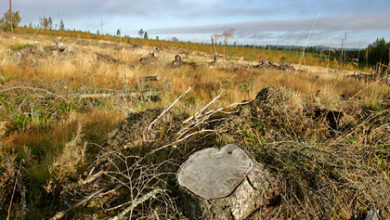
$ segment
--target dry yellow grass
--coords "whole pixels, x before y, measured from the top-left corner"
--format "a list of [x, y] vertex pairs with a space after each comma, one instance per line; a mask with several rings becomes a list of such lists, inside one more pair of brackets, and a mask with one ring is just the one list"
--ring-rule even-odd
[[[357, 98], [365, 97], [369, 94], [375, 94], [379, 96], [387, 94], [388, 87], [380, 83], [365, 83], [345, 78], [337, 72], [330, 73], [326, 68], [314, 67], [306, 67], [296, 73], [271, 70], [259, 71], [242, 69], [234, 70], [235, 63], [222, 63], [218, 65], [224, 69], [217, 67], [211, 69], [205, 64], [210, 61], [209, 56], [186, 56], [188, 62], [196, 62], [200, 67], [195, 70], [188, 66], [173, 68], [168, 65], [175, 55], [181, 52], [173, 50], [163, 51], [158, 57], [156, 63], [149, 65], [143, 65], [138, 62], [139, 58], [148, 54], [152, 47], [128, 49], [123, 44], [124, 49], [116, 49], [107, 42], [98, 41], [87, 45], [77, 45], [69, 39], [65, 41], [74, 47], [78, 53], [55, 57], [51, 56], [38, 59], [38, 65], [28, 64], [18, 66], [9, 62], [12, 55], [8, 50], [13, 45], [17, 44], [21, 45], [30, 43], [46, 47], [54, 45], [54, 39], [47, 39], [39, 41], [34, 41], [18, 36], [16, 40], [8, 40], [2, 38], [1, 54], [5, 54], [0, 61], [6, 79], [9, 73], [20, 74], [23, 81], [42, 82], [42, 81], [50, 83], [60, 81], [67, 87], [78, 89], [82, 87], [90, 87], [107, 88], [120, 90], [125, 87], [138, 89], [137, 79], [143, 76], [154, 75], [161, 77], [160, 85], [164, 83], [171, 85], [172, 90], [177, 94], [185, 90], [189, 87], [193, 87], [194, 96], [201, 100], [207, 101], [217, 94], [218, 90], [225, 89], [225, 94], [221, 99], [225, 104], [251, 98], [262, 88], [269, 86], [282, 86], [293, 90], [301, 94], [311, 96], [319, 90], [321, 96], [330, 98], [339, 95]], [[94, 55], [95, 53], [108, 54], [122, 62], [118, 64], [98, 61]], [[169, 103], [174, 96], [168, 94], [169, 100], [163, 100], [162, 105]]]

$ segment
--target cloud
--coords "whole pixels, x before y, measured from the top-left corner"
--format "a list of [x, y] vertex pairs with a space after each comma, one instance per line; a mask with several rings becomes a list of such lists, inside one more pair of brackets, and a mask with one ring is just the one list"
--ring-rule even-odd
[[[13, 3], [14, 10], [20, 10], [27, 17], [52, 16], [60, 13], [63, 18], [82, 17], [100, 17], [101, 15], [108, 16], [137, 16], [141, 17], [156, 16], [175, 16], [192, 17], [204, 15], [211, 16], [217, 16], [221, 15], [230, 16], [248, 15], [274, 13], [276, 8], [248, 7], [250, 8], [234, 5], [234, 7], [230, 7], [226, 4], [220, 1], [212, 1], [208, 3], [205, 1], [179, 0], [145, 0], [141, 1], [137, 0], [112, 0], [108, 1], [104, 0], [58, 0], [52, 1], [30, 0], [18, 0]], [[8, 9], [8, 1], [1, 1], [0, 8]]]
[[[262, 32], [284, 32], [288, 31], [292, 32], [305, 31], [310, 31], [313, 23], [313, 19], [283, 19], [281, 20], [255, 21], [230, 23], [209, 25], [188, 27], [166, 28], [155, 29], [150, 31], [156, 34], [176, 34], [199, 33], [210, 33], [219, 32], [224, 29], [229, 28], [233, 28], [237, 30], [237, 32], [247, 33]], [[378, 15], [374, 16], [339, 16], [320, 18], [314, 28], [315, 30], [328, 31], [354, 31], [377, 30], [390, 28], [390, 15]]]
[[[275, 1], [257, 0], [126, 0], [51, 0], [47, 1], [37, 0], [18, 0], [13, 2], [14, 10], [19, 10], [22, 18], [22, 25], [32, 22], [36, 24], [40, 16], [53, 17], [54, 23], [58, 23], [60, 18], [64, 20], [66, 28], [97, 31], [100, 27], [100, 21], [104, 20], [104, 32], [114, 33], [118, 28], [122, 28], [122, 33], [136, 35], [137, 30], [141, 28], [147, 30], [150, 35], [182, 36], [191, 41], [209, 38], [210, 34], [220, 34], [225, 30], [233, 27], [236, 31], [233, 37], [243, 41], [251, 42], [255, 33], [255, 39], [261, 38], [269, 42], [295, 43], [306, 39], [318, 12], [323, 11], [315, 27], [311, 39], [316, 40], [323, 40], [333, 33], [346, 31], [354, 32], [356, 38], [362, 38], [367, 43], [378, 37], [389, 37], [390, 23], [390, 0], [384, 0], [298, 0], [279, 0]], [[8, 6], [8, 1], [0, 1], [0, 8], [6, 10]], [[189, 35], [198, 37], [198, 39], [189, 37]], [[364, 34], [364, 39], [361, 32], [369, 32]]]
[[240, 42], [253, 44], [254, 40], [259, 44], [295, 44], [305, 45], [310, 32], [312, 32], [308, 44], [311, 45], [321, 45], [339, 46], [341, 38], [345, 31], [352, 35], [348, 40], [346, 47], [363, 47], [374, 40], [382, 34], [389, 36], [389, 32], [384, 30], [390, 30], [390, 15], [376, 15], [374, 16], [332, 16], [319, 18], [313, 30], [311, 30], [313, 25], [314, 19], [287, 19], [269, 20], [242, 22], [236, 22], [230, 23], [172, 28], [167, 28], [150, 30], [151, 34], [174, 35], [178, 35], [199, 34], [208, 35], [216, 33], [221, 33], [225, 30], [231, 28], [236, 30], [234, 38], [239, 38]]

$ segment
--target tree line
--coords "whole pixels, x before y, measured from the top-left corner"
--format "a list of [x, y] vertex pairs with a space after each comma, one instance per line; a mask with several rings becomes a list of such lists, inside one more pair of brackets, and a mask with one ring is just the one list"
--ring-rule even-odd
[[[43, 29], [47, 29], [51, 30], [56, 29], [63, 31], [65, 30], [65, 26], [63, 21], [62, 18], [58, 24], [53, 24], [53, 21], [51, 17], [46, 17], [44, 16], [39, 18], [39, 28]], [[31, 24], [30, 26], [32, 26]]]
[[359, 61], [360, 66], [373, 66], [377, 64], [377, 62], [387, 65], [389, 65], [390, 63], [390, 41], [386, 42], [384, 38], [378, 38], [376, 41], [371, 44], [366, 48], [362, 50], [347, 52], [347, 55], [346, 55], [348, 59], [358, 59]]
[[[65, 26], [63, 21], [62, 18], [58, 24], [54, 24], [52, 19], [53, 18], [44, 16], [39, 18], [39, 23], [37, 26], [33, 27], [32, 23], [29, 24], [29, 28], [32, 28], [52, 30], [54, 29], [63, 31], [65, 30]], [[3, 15], [3, 16], [0, 20], [0, 27], [3, 31], [7, 31], [10, 30], [11, 23], [10, 16], [10, 11], [7, 10]], [[14, 12], [12, 12], [12, 26], [14, 30], [18, 26], [21, 21], [21, 18], [18, 10]]]
[[[341, 49], [325, 47], [306, 47], [305, 50], [308, 53], [315, 54], [320, 57], [331, 60], [337, 60], [342, 63], [347, 64], [352, 62], [356, 63], [361, 67], [371, 67], [375, 66], [378, 62], [386, 65], [390, 65], [390, 41], [388, 42], [383, 38], [379, 38], [374, 42], [363, 49], [345, 49], [342, 51]], [[304, 48], [301, 46], [260, 45], [248, 45], [240, 45], [237, 47], [251, 47], [264, 49], [275, 50], [283, 50], [301, 52]]]

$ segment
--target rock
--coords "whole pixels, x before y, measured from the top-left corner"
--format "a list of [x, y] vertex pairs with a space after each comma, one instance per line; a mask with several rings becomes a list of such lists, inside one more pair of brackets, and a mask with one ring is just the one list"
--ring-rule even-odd
[[187, 196], [183, 196], [182, 207], [184, 214], [190, 219], [229, 219], [242, 220], [253, 214], [260, 208], [269, 205], [279, 194], [280, 189], [278, 180], [272, 176], [270, 172], [251, 158], [245, 151], [235, 144], [228, 144], [220, 149], [214, 148], [208, 148], [197, 152], [190, 156], [186, 162], [184, 162], [178, 172], [177, 181]]

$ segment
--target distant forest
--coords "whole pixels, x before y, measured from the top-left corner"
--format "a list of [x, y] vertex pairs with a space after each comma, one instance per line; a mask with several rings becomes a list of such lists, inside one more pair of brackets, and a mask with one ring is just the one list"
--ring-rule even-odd
[[[386, 65], [390, 65], [390, 41], [386, 42], [384, 38], [379, 38], [365, 49], [346, 49], [342, 50], [338, 48], [337, 49], [318, 46], [314, 47], [307, 47], [305, 50], [307, 53], [318, 54], [322, 57], [330, 57], [330, 61], [335, 59], [344, 63], [357, 63], [361, 67], [370, 67], [374, 66], [379, 62]], [[302, 46], [281, 46], [267, 45], [265, 46], [257, 46], [259, 48], [278, 50], [302, 51]], [[252, 47], [252, 45], [246, 45], [243, 47]], [[340, 59], [342, 54], [343, 58], [341, 61]]]
[[346, 60], [348, 61], [354, 59], [358, 59], [361, 66], [376, 65], [377, 62], [388, 65], [390, 62], [390, 50], [389, 52], [390, 46], [390, 41], [386, 43], [385, 38], [380, 38], [382, 39], [377, 39], [374, 43], [369, 45], [366, 49], [362, 50], [350, 51], [346, 51]]

